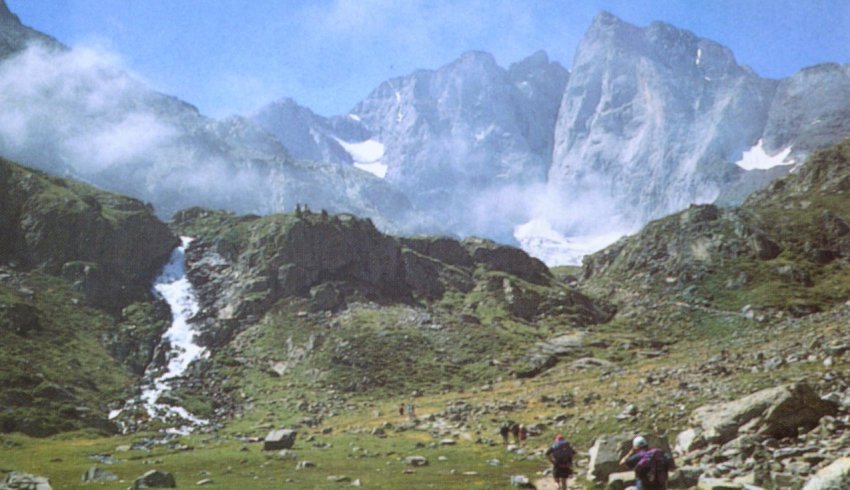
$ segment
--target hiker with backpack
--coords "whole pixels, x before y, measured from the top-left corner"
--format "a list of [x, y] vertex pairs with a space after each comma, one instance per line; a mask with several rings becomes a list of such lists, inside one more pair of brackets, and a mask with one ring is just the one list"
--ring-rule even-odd
[[620, 464], [635, 470], [636, 486], [637, 490], [667, 490], [668, 472], [676, 466], [671, 455], [657, 448], [650, 448], [645, 438], [640, 435], [634, 438], [632, 447], [626, 455], [620, 460]]
[[558, 486], [558, 490], [567, 490], [567, 479], [574, 474], [573, 467], [573, 460], [575, 453], [573, 449], [560, 433], [555, 438], [553, 445], [545, 452], [547, 459], [553, 464], [553, 478]]

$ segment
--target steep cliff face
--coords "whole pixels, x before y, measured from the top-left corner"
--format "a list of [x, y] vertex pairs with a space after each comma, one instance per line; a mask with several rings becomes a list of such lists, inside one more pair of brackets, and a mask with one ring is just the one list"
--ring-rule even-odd
[[747, 68], [738, 65], [732, 53], [723, 46], [660, 22], [641, 28], [626, 23], [609, 14], [598, 15], [577, 49], [573, 70], [562, 101], [556, 130], [550, 184], [562, 195], [581, 195], [583, 190], [591, 188], [607, 196], [626, 220], [647, 220], [685, 207], [691, 202], [713, 202], [724, 184], [735, 177], [735, 168], [730, 163], [742, 149], [749, 148], [762, 132], [775, 88], [776, 82], [761, 79]]
[[806, 68], [788, 78], [781, 80], [771, 103], [763, 135], [764, 147], [766, 151], [772, 154], [788, 148], [792, 149], [790, 156], [800, 161], [814, 150], [836, 143], [837, 137], [850, 135], [850, 65], [827, 63]]
[[522, 186], [543, 182], [548, 168], [556, 104], [569, 72], [540, 52], [506, 70], [497, 65], [491, 54], [470, 51], [456, 61], [435, 71], [423, 70], [385, 82], [351, 111], [385, 148], [382, 160], [388, 167], [386, 179], [407, 194], [417, 207], [440, 219], [450, 229], [462, 234], [477, 233], [508, 240], [513, 224], [505, 209], [494, 212], [494, 195], [507, 186]]
[[92, 304], [115, 312], [133, 301], [147, 297], [151, 282], [178, 241], [168, 228], [154, 216], [153, 209], [137, 200], [103, 192], [65, 179], [49, 177], [38, 172], [29, 170], [4, 160], [0, 160], [0, 230], [4, 238], [0, 244], [0, 259], [26, 269], [36, 268], [67, 278], [83, 291]]

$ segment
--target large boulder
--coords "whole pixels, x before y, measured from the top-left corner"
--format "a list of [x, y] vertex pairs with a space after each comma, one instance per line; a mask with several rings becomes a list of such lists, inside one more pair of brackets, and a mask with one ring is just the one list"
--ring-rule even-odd
[[53, 490], [48, 478], [40, 477], [25, 473], [19, 472], [10, 472], [0, 484], [0, 490]]
[[[609, 475], [626, 469], [619, 465], [619, 461], [631, 447], [635, 434], [622, 433], [613, 435], [604, 435], [597, 438], [589, 451], [590, 461], [588, 467], [587, 479], [599, 484], [607, 484]], [[669, 452], [670, 447], [666, 437], [652, 434], [645, 435], [650, 446]]]
[[176, 488], [176, 482], [174, 476], [168, 472], [157, 470], [151, 470], [138, 477], [134, 482], [133, 489], [158, 488]]
[[822, 416], [835, 414], [838, 408], [837, 404], [820, 398], [810, 386], [804, 383], [795, 383], [787, 385], [766, 389], [734, 401], [700, 407], [691, 414], [691, 422], [694, 427], [680, 434], [678, 438], [677, 450], [688, 451], [702, 447], [708, 444], [723, 444], [732, 440], [738, 436], [740, 431], [754, 432], [759, 435], [779, 438], [797, 435], [799, 430], [807, 431], [815, 427]]
[[293, 446], [297, 435], [297, 431], [288, 429], [281, 429], [279, 430], [274, 430], [269, 433], [264, 440], [263, 450], [274, 450], [291, 449]]
[[819, 471], [806, 482], [802, 490], [841, 490], [850, 488], [850, 457], [845, 457], [837, 460]]

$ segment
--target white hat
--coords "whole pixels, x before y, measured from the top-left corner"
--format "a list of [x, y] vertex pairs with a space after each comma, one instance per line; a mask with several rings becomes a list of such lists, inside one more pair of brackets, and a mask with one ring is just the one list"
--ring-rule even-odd
[[633, 439], [633, 446], [637, 448], [641, 448], [648, 447], [648, 443], [646, 439], [642, 436], [638, 436]]

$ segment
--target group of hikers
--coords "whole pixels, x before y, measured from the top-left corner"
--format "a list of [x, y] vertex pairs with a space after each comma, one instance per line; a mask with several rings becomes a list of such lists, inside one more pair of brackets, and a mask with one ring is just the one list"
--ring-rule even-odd
[[[637, 435], [632, 442], [632, 448], [621, 458], [619, 464], [635, 471], [636, 490], [667, 490], [668, 472], [676, 466], [670, 454], [656, 448], [650, 448], [646, 438]], [[557, 435], [554, 442], [546, 452], [546, 456], [553, 466], [553, 477], [558, 486], [558, 490], [567, 490], [567, 479], [574, 474], [573, 463], [575, 452], [562, 435]]]
[[500, 428], [500, 434], [503, 440], [503, 443], [506, 447], [509, 443], [509, 436], [512, 435], [516, 444], [521, 446], [525, 443], [528, 433], [527, 429], [524, 425], [513, 422], [505, 422]]

